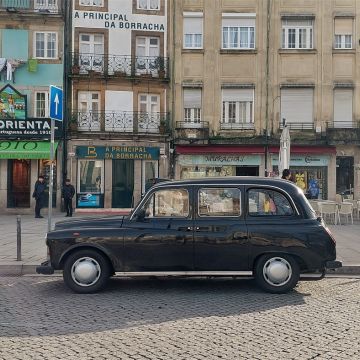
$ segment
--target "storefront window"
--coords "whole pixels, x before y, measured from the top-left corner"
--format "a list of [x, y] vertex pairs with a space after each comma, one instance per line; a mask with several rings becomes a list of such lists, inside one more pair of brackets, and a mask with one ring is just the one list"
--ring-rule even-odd
[[201, 178], [204, 177], [211, 177], [236, 176], [236, 166], [187, 166], [181, 168], [181, 176], [180, 174], [181, 179]]
[[[48, 207], [49, 197], [50, 171], [51, 173], [51, 162], [50, 160], [42, 159], [43, 160], [39, 160], [38, 175], [40, 175], [44, 176], [45, 181], [46, 185], [44, 205], [46, 207]], [[53, 174], [53, 190], [52, 203], [52, 207], [54, 208], [56, 207], [57, 185], [57, 163], [55, 159], [54, 161]]]
[[143, 167], [142, 170], [143, 177], [142, 182], [142, 191], [143, 193], [149, 189], [154, 183], [154, 179], [158, 177], [158, 161], [143, 161], [142, 164]]
[[103, 193], [103, 174], [104, 162], [101, 160], [79, 160], [79, 184], [78, 188], [80, 193]]
[[78, 183], [77, 190], [78, 188], [77, 201], [77, 207], [85, 207], [89, 208], [103, 207], [104, 177], [104, 160], [79, 160], [78, 169]]

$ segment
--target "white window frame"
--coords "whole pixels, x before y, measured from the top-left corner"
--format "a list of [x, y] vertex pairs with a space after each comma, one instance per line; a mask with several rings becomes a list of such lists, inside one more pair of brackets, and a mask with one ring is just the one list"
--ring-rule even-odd
[[[137, 0], [137, 8], [138, 10], [155, 11], [159, 11], [160, 9], [160, 0], [157, 0], [157, 4], [158, 4], [157, 8], [151, 9], [150, 6], [152, 1], [155, 1], [153, 0]], [[142, 1], [146, 1], [146, 8], [140, 6], [141, 2]]]
[[[36, 31], [38, 32], [34, 32], [33, 47], [33, 52], [34, 58], [41, 59], [49, 59], [54, 60], [58, 59], [58, 33], [55, 31]], [[54, 57], [48, 57], [47, 54], [48, 49], [47, 46], [47, 42], [46, 38], [48, 34], [55, 34], [55, 53]], [[37, 56], [37, 42], [36, 40], [37, 34], [44, 34], [44, 55], [43, 57], [39, 56]]]
[[[47, 91], [36, 91], [34, 94], [34, 117], [39, 118], [48, 118], [49, 116], [49, 92]], [[45, 112], [44, 116], [38, 116], [38, 103], [39, 103], [37, 98], [38, 94], [45, 94]]]
[[[141, 104], [146, 104], [146, 113], [153, 113], [151, 110], [152, 105], [156, 105], [158, 110], [154, 113], [156, 113], [160, 112], [160, 95], [158, 94], [143, 93], [139, 93], [138, 96], [138, 111], [141, 112], [143, 112], [139, 109], [141, 108]], [[146, 101], [142, 101], [141, 98], [141, 96], [146, 96]], [[152, 97], [156, 97], [158, 101], [154, 102], [152, 101]]]
[[[190, 89], [184, 88], [183, 91], [183, 112], [184, 110], [183, 119], [184, 123], [188, 126], [191, 126], [197, 128], [200, 126], [202, 119], [202, 88], [192, 89], [200, 92], [200, 107], [196, 106], [194, 106], [186, 107], [185, 98], [185, 92], [188, 90], [192, 90]], [[191, 95], [194, 100], [195, 96], [196, 95]]]
[[[296, 49], [313, 49], [314, 47], [313, 41], [314, 37], [314, 22], [315, 21], [311, 20], [311, 25], [297, 25], [291, 24], [291, 19], [288, 24], [286, 20], [282, 20], [282, 49], [291, 49], [289, 50]], [[289, 47], [289, 31], [295, 31], [295, 40], [294, 47]], [[306, 31], [306, 38], [305, 42], [306, 46], [300, 47], [300, 39], [301, 35], [300, 35], [302, 31]]]
[[[58, 0], [34, 0], [34, 9], [37, 10], [47, 10], [51, 12], [56, 12], [58, 9]], [[52, 4], [53, 1], [56, 4]], [[40, 4], [43, 3], [45, 4]], [[51, 1], [51, 5], [50, 3]]]
[[[224, 100], [224, 94], [222, 91], [222, 110], [221, 121], [222, 127], [227, 127], [227, 123], [231, 129], [233, 124], [235, 129], [237, 124], [241, 128], [252, 128], [254, 125], [254, 89], [252, 92], [252, 101], [247, 100], [247, 101], [242, 100], [234, 101]], [[229, 118], [230, 108], [231, 105], [234, 108], [235, 118]]]
[[[104, 4], [103, 0], [79, 0], [79, 5], [81, 6], [98, 7], [103, 7], [104, 5]], [[97, 2], [100, 4], [95, 4], [95, 2]]]
[[[223, 26], [222, 29], [222, 49], [227, 49], [234, 50], [239, 49], [250, 50], [255, 49], [255, 26], [236, 26], [232, 27], [228, 26]], [[243, 30], [243, 29], [247, 29], [247, 46], [242, 45], [241, 42], [241, 37], [240, 35]], [[237, 33], [237, 41], [236, 46], [231, 46], [233, 45], [230, 40], [231, 40], [231, 35], [232, 31]], [[227, 33], [226, 35], [227, 39], [226, 43], [229, 45], [225, 48], [224, 38], [225, 28]], [[253, 39], [251, 39], [252, 35], [251, 28], [253, 31]], [[253, 40], [253, 42], [250, 41]]]
[[[186, 49], [203, 49], [203, 13], [201, 12], [187, 12], [183, 14], [183, 48]], [[199, 19], [197, 20], [201, 22], [201, 31], [200, 33], [187, 31], [185, 24], [186, 20], [186, 19]], [[197, 44], [196, 37], [200, 35], [200, 44]], [[186, 40], [188, 36], [190, 39], [190, 43], [188, 46]]]
[[[352, 49], [353, 47], [353, 45], [352, 34], [335, 34], [334, 44], [334, 48], [337, 49]], [[347, 37], [351, 37], [350, 38], [350, 42], [346, 41], [349, 40]], [[349, 45], [350, 43], [350, 46], [346, 46]]]

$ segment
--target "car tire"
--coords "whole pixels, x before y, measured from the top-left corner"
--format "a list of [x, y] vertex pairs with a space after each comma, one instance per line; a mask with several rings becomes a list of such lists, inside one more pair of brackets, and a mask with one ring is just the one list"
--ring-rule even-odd
[[107, 258], [95, 250], [87, 249], [79, 250], [71, 254], [65, 261], [63, 272], [63, 278], [66, 285], [75, 292], [84, 294], [87, 293], [93, 293], [99, 291], [105, 287], [111, 274], [109, 263]]
[[267, 292], [274, 293], [284, 293], [288, 292], [294, 288], [299, 280], [300, 272], [299, 264], [297, 262], [292, 256], [283, 254], [267, 254], [260, 257], [256, 263], [254, 269], [256, 282], [261, 288]]

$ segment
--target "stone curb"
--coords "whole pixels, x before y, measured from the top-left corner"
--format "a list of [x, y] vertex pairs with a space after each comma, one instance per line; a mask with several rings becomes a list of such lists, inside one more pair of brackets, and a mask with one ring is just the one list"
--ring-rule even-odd
[[[32, 275], [36, 274], [36, 268], [39, 264], [30, 263], [26, 264], [26, 263], [19, 262], [19, 264], [10, 263], [6, 264], [0, 264], [0, 276], [13, 276]], [[360, 265], [354, 265], [346, 266], [346, 265], [341, 268], [337, 269], [334, 271], [331, 270], [326, 273], [328, 275], [360, 275]], [[48, 276], [47, 274], [42, 276]]]

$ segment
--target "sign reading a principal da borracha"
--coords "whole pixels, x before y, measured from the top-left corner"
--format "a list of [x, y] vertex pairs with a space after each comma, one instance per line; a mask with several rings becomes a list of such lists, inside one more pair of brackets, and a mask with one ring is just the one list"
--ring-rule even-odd
[[97, 23], [98, 27], [117, 29], [139, 30], [150, 31], [165, 31], [165, 27], [163, 23], [157, 22], [145, 22], [140, 20], [132, 19], [128, 18], [127, 14], [116, 13], [89, 11], [74, 11], [74, 19], [78, 20], [82, 20], [82, 22], [91, 23], [94, 25]]
[[[36, 138], [40, 139], [49, 138], [51, 134], [50, 119], [46, 118], [27, 118], [27, 97], [10, 85], [7, 85], [0, 90], [0, 138]], [[55, 129], [55, 137], [61, 137], [61, 124], [60, 127]]]

